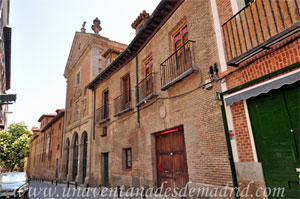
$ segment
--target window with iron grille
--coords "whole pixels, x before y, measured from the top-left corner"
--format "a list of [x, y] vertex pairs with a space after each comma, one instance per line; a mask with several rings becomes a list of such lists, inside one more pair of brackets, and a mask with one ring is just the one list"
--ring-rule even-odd
[[137, 106], [139, 106], [144, 103], [145, 103], [153, 97], [156, 96], [155, 91], [155, 74], [153, 68], [153, 61], [152, 57], [148, 57], [144, 63], [144, 76], [142, 80], [137, 84], [136, 88], [137, 92], [136, 91], [137, 97]]
[[132, 152], [131, 148], [126, 148], [125, 150], [124, 148], [125, 156], [125, 168], [127, 169], [131, 169], [132, 167]]
[[121, 78], [121, 95], [114, 99], [115, 112], [115, 116], [117, 116], [130, 110], [132, 110], [131, 103], [131, 99], [130, 74], [128, 74]]
[[174, 49], [173, 53], [161, 64], [161, 83], [163, 91], [172, 86], [194, 72], [197, 71], [194, 65], [193, 44], [195, 42], [188, 39], [188, 28], [186, 24], [182, 24], [172, 35], [172, 49]]

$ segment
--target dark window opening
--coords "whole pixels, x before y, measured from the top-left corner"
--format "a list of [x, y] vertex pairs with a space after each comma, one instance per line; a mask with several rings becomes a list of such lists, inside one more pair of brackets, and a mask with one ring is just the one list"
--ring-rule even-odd
[[102, 130], [102, 134], [101, 135], [102, 137], [107, 136], [107, 127], [103, 127]]
[[131, 148], [128, 148], [124, 150], [125, 152], [125, 168], [127, 169], [131, 169], [132, 167], [132, 152]]

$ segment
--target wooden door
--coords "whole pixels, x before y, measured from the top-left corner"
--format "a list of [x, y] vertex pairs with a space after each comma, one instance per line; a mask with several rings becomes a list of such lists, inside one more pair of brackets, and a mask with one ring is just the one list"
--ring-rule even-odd
[[184, 48], [183, 46], [184, 52], [184, 71], [189, 70], [187, 69], [191, 68], [192, 64], [191, 54], [190, 43], [188, 43], [188, 30], [187, 26], [185, 26], [182, 31], [183, 36], [183, 40]]
[[182, 44], [183, 44], [181, 32], [179, 32], [174, 38], [174, 47], [176, 51], [176, 75], [180, 75], [178, 74], [182, 73], [184, 64], [184, 56], [182, 48]]
[[131, 76], [127, 75], [123, 78], [123, 95], [121, 99], [122, 99], [122, 110], [129, 108], [130, 103], [131, 99], [130, 90], [130, 77]]
[[273, 188], [285, 188], [285, 198], [298, 198], [300, 193], [299, 188], [299, 178], [296, 170], [299, 166], [299, 114], [300, 110], [299, 105], [300, 101], [299, 96], [299, 82], [291, 86], [286, 86], [281, 89], [272, 91], [267, 94], [263, 94], [247, 101], [248, 105], [250, 118], [255, 140], [259, 161], [262, 162], [262, 165], [267, 186]]
[[145, 84], [145, 89], [142, 90], [145, 90], [145, 94], [143, 94], [143, 97], [147, 97], [149, 95], [153, 93], [153, 85], [152, 68], [153, 63], [152, 59], [146, 64], [145, 71], [145, 79], [146, 77]]
[[109, 94], [108, 90], [107, 90], [103, 92], [103, 107], [104, 105], [103, 110], [103, 119], [105, 119], [109, 117], [109, 107], [108, 109], [109, 105]]
[[184, 187], [188, 181], [188, 174], [185, 148], [184, 137], [183, 129], [174, 129], [177, 130], [173, 132], [169, 130], [161, 133], [157, 135], [156, 140], [157, 163], [158, 179], [158, 186], [165, 182], [164, 187], [173, 187], [171, 188], [180, 187]]

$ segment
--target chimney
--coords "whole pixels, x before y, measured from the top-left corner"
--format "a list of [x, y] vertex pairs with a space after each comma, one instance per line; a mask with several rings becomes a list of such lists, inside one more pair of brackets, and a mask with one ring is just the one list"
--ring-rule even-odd
[[57, 115], [65, 110], [63, 109], [57, 109], [56, 111]]
[[142, 28], [144, 24], [145, 24], [147, 20], [150, 16], [149, 13], [147, 13], [144, 9], [142, 13], [140, 13], [140, 14], [135, 20], [132, 24], [132, 26], [131, 24], [132, 28], [136, 30], [136, 34], [138, 34], [138, 33]]

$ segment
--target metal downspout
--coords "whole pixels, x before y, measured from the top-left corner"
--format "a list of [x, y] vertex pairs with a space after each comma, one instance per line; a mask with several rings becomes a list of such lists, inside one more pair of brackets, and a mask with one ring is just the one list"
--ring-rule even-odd
[[[139, 101], [139, 95], [138, 80], [139, 82], [138, 73], [138, 57], [136, 54], [136, 103], [140, 102]], [[137, 106], [137, 121], [139, 128], [140, 126], [140, 108], [141, 107]]]

